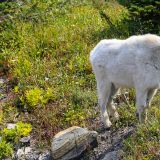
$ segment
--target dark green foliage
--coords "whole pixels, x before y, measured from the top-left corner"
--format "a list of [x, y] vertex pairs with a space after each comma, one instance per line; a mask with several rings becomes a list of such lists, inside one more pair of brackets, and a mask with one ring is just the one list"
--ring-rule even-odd
[[120, 2], [128, 7], [129, 9], [130, 14], [130, 18], [128, 19], [129, 23], [130, 23], [129, 28], [131, 32], [131, 34], [139, 34], [152, 33], [157, 34], [159, 33], [160, 23], [159, 19], [160, 15], [160, 1], [158, 0], [143, 0], [139, 1], [139, 0], [128, 1], [124, 0], [120, 0]]

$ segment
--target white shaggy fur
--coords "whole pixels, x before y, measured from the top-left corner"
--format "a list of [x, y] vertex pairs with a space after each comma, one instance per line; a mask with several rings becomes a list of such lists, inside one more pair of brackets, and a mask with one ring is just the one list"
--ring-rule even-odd
[[[99, 104], [101, 108], [102, 119], [106, 127], [110, 127], [111, 123], [109, 119], [109, 114], [117, 119], [119, 116], [114, 105], [113, 106], [112, 99], [117, 92], [120, 87], [130, 87], [128, 88], [134, 87], [136, 90], [136, 99], [137, 113], [139, 117], [139, 121], [142, 122], [146, 119], [146, 110], [150, 105], [151, 101], [157, 90], [160, 86], [160, 37], [155, 35], [149, 34], [144, 35], [132, 36], [125, 40], [118, 40], [114, 39], [108, 40], [101, 40], [91, 52], [90, 55], [90, 60], [94, 72], [96, 77], [98, 94]], [[105, 109], [107, 105], [107, 110]]]

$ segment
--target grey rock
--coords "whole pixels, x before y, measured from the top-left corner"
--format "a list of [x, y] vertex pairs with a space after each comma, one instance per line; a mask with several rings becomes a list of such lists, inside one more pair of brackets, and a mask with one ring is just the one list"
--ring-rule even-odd
[[31, 137], [29, 136], [25, 137], [24, 137], [19, 140], [19, 141], [23, 143], [27, 143], [30, 142]]
[[51, 152], [52, 150], [52, 155], [53, 159], [68, 160], [74, 158], [75, 158], [81, 155], [83, 151], [85, 151], [93, 142], [97, 141], [97, 137], [98, 133], [94, 131], [89, 131], [88, 129], [75, 126], [74, 126], [67, 129], [56, 134], [52, 141]]
[[19, 148], [16, 154], [16, 158], [14, 159], [21, 160], [25, 160], [25, 152], [24, 148], [21, 148], [20, 150]]
[[30, 147], [26, 147], [25, 150], [25, 159], [28, 160], [37, 160], [39, 156], [39, 152], [35, 150]]
[[17, 149], [19, 150], [17, 151], [15, 159], [18, 160], [38, 160], [39, 154], [40, 153], [34, 150], [30, 147], [22, 147], [21, 149]]
[[19, 140], [20, 144], [22, 147], [25, 146], [29, 146], [30, 144], [31, 137], [29, 136], [25, 137], [24, 137]]
[[117, 151], [113, 151], [108, 153], [107, 153], [102, 160], [119, 160], [118, 156], [118, 152]]
[[2, 83], [3, 85], [5, 81], [4, 80], [4, 79], [0, 78], [0, 86]]
[[31, 147], [25, 147], [25, 154], [29, 154], [33, 151]]

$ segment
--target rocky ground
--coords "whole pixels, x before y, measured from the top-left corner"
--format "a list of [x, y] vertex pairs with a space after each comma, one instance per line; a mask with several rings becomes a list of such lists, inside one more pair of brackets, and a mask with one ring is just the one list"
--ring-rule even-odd
[[[51, 155], [50, 151], [46, 150], [43, 151], [43, 152], [36, 149], [37, 148], [33, 145], [34, 140], [31, 136], [27, 136], [20, 139], [18, 144], [14, 146], [14, 155], [13, 159], [18, 160], [49, 160], [51, 159]], [[4, 104], [5, 103], [11, 99], [15, 95], [12, 95], [10, 91], [11, 91], [11, 86], [8, 79], [4, 76], [1, 76], [0, 79], [0, 109], [2, 109], [2, 107]], [[15, 125], [16, 119], [15, 122], [7, 123], [6, 126], [9, 129], [11, 129], [15, 127]], [[11, 159], [7, 159], [5, 160], [9, 160]]]
[[[98, 132], [97, 143], [98, 141], [97, 147], [93, 148], [95, 149], [90, 149], [79, 158], [77, 159], [86, 160], [118, 160], [122, 159], [123, 156], [122, 145], [123, 140], [133, 133], [135, 128], [134, 126], [129, 126], [131, 127], [127, 127], [113, 130], [112, 129], [106, 130], [101, 130]], [[36, 150], [36, 147], [31, 145], [33, 140], [30, 136], [24, 138], [20, 140], [22, 145], [16, 146], [15, 149], [15, 159], [19, 159], [36, 160], [47, 160], [51, 159], [51, 156], [50, 151], [47, 150], [43, 152]], [[1, 106], [11, 98], [10, 91], [11, 86], [10, 88], [9, 82], [5, 76], [1, 76], [0, 79], [0, 106]], [[10, 127], [11, 124], [6, 124]]]
[[97, 137], [98, 145], [98, 146], [92, 150], [88, 158], [91, 160], [121, 160], [124, 154], [122, 148], [123, 144], [122, 143], [124, 139], [125, 139], [133, 133], [135, 128], [134, 126], [129, 126], [131, 127], [127, 127], [112, 131], [110, 130], [105, 130], [98, 133], [98, 139]]

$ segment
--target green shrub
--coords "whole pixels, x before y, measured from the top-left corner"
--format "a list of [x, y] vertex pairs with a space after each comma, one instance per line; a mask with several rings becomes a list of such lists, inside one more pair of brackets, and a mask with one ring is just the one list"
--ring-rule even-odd
[[1, 135], [4, 136], [2, 137], [8, 141], [13, 141], [17, 140], [17, 136], [16, 131], [15, 129], [9, 129], [5, 128], [1, 131]]
[[13, 146], [9, 143], [5, 142], [7, 141], [1, 140], [0, 143], [0, 159], [2, 159], [10, 157], [13, 155]]
[[52, 89], [50, 88], [49, 87], [46, 91], [37, 87], [36, 87], [33, 89], [27, 90], [25, 93], [25, 100], [23, 100], [23, 103], [27, 103], [29, 107], [34, 107], [40, 104], [40, 105], [44, 105], [48, 103], [49, 100], [53, 100], [54, 98], [54, 94]]
[[16, 124], [16, 128], [15, 129], [18, 136], [19, 137], [24, 137], [28, 135], [29, 135], [32, 130], [32, 128], [31, 124], [21, 122], [17, 122]]
[[43, 97], [42, 94], [43, 94], [43, 90], [42, 90], [38, 88], [36, 88], [26, 91], [25, 96], [26, 97], [26, 101], [29, 105], [29, 106], [33, 107], [39, 104], [41, 101]]
[[27, 123], [19, 122], [17, 122], [15, 128], [11, 129], [4, 128], [1, 132], [1, 135], [4, 140], [10, 142], [10, 141], [12, 142], [16, 142], [14, 143], [18, 142], [19, 138], [29, 135], [32, 129], [31, 125]]

